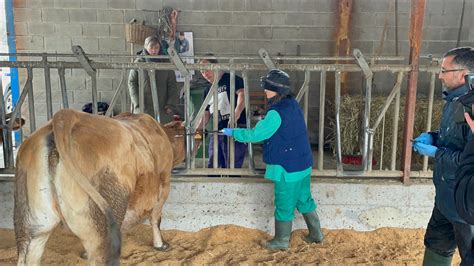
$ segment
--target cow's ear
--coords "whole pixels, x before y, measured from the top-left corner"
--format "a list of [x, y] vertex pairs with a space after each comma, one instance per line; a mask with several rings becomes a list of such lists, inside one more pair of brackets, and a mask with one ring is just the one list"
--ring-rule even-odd
[[164, 127], [169, 128], [173, 128], [179, 126], [181, 123], [181, 121], [172, 121], [164, 125]]

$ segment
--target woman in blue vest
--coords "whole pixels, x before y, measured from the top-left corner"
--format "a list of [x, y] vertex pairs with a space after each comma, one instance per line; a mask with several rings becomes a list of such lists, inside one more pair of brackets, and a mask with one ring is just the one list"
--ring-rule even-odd
[[320, 243], [324, 238], [321, 231], [319, 218], [316, 212], [316, 204], [312, 197], [310, 187], [310, 177], [312, 169], [312, 153], [303, 114], [298, 103], [291, 94], [289, 75], [283, 71], [274, 69], [261, 79], [261, 86], [264, 90], [268, 100], [269, 106], [265, 119], [259, 121], [253, 129], [229, 128], [222, 129], [225, 135], [232, 136], [239, 142], [257, 142], [264, 141], [263, 152], [263, 159], [266, 164], [265, 178], [274, 181], [275, 227], [275, 237], [266, 243], [265, 247], [270, 250], [281, 249], [288, 249], [295, 209], [302, 213], [309, 230], [309, 234], [304, 240], [310, 243]]

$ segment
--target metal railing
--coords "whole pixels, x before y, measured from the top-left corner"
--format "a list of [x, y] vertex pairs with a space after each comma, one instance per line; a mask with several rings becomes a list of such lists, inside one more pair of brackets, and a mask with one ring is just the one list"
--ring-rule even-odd
[[[304, 73], [304, 80], [296, 95], [296, 99], [301, 103], [307, 124], [314, 122], [308, 120], [309, 99], [312, 92], [310, 81], [319, 75], [319, 113], [317, 163], [311, 175], [331, 177], [337, 176], [384, 177], [397, 178], [402, 176], [402, 171], [396, 168], [396, 158], [401, 86], [405, 74], [411, 70], [411, 66], [402, 64], [375, 64], [379, 61], [401, 60], [401, 57], [381, 57], [365, 58], [359, 50], [354, 50], [354, 57], [271, 57], [263, 48], [259, 52], [259, 56], [251, 57], [217, 57], [221, 62], [229, 60], [229, 63], [207, 64], [185, 64], [171, 46], [168, 56], [148, 56], [155, 58], [167, 58], [170, 62], [142, 62], [138, 63], [128, 62], [120, 62], [114, 59], [135, 57], [128, 55], [88, 55], [79, 47], [73, 46], [73, 54], [20, 53], [0, 55], [14, 55], [20, 58], [24, 57], [28, 59], [23, 61], [0, 61], [0, 67], [26, 69], [26, 80], [12, 114], [10, 122], [19, 117], [21, 108], [27, 97], [30, 129], [32, 133], [36, 128], [33, 88], [33, 69], [40, 69], [44, 71], [47, 113], [47, 118], [51, 120], [53, 113], [51, 87], [51, 69], [57, 69], [61, 94], [62, 108], [68, 108], [66, 69], [84, 69], [91, 79], [92, 112], [97, 113], [98, 92], [96, 78], [98, 69], [122, 69], [121, 81], [115, 90], [106, 115], [110, 116], [115, 105], [120, 99], [122, 103], [122, 111], [129, 111], [125, 104], [127, 96], [124, 82], [130, 69], [138, 69], [142, 79], [144, 71], [179, 70], [185, 78], [184, 86], [184, 104], [187, 138], [187, 153], [185, 167], [179, 171], [179, 175], [189, 176], [198, 175], [253, 175], [263, 172], [255, 168], [253, 146], [249, 144], [249, 166], [241, 169], [234, 168], [233, 141], [230, 141], [230, 169], [217, 169], [217, 155], [213, 161], [214, 168], [196, 168], [192, 148], [193, 140], [192, 136], [205, 112], [205, 108], [213, 97], [217, 102], [217, 80], [212, 85], [210, 91], [197, 113], [191, 113], [190, 102], [190, 89], [191, 71], [212, 70], [216, 75], [222, 71], [230, 72], [231, 81], [235, 81], [236, 72], [240, 72], [244, 82], [247, 127], [250, 127], [249, 74], [254, 71], [262, 72], [275, 67], [288, 71], [296, 71]], [[341, 76], [344, 72], [364, 74], [365, 83], [365, 100], [363, 124], [362, 169], [358, 171], [349, 171], [344, 169], [341, 159], [341, 140], [339, 119], [341, 99]], [[392, 120], [394, 125], [392, 135], [390, 170], [372, 170], [373, 146], [373, 137], [381, 122], [385, 118], [387, 110], [395, 99], [395, 111]], [[327, 86], [327, 76], [334, 74], [335, 109], [337, 145], [336, 168], [324, 169], [324, 163], [325, 109]], [[396, 82], [373, 124], [369, 123], [371, 107], [372, 79], [376, 72], [387, 72], [396, 75]], [[1, 173], [11, 174], [14, 167], [14, 157], [11, 133], [14, 124], [5, 122], [5, 109], [3, 101], [0, 105], [1, 113], [0, 118], [7, 132], [4, 136], [4, 156], [5, 168]], [[427, 125], [427, 130], [431, 125], [431, 112], [433, 104], [434, 78], [439, 69], [434, 66], [420, 66], [418, 71], [431, 73]], [[411, 171], [411, 177], [428, 177], [432, 174], [427, 169], [427, 159], [425, 159], [422, 171]], [[156, 83], [152, 81], [155, 118], [160, 119]], [[355, 63], [338, 64], [330, 63], [337, 60], [350, 60]], [[140, 106], [144, 106], [143, 88], [140, 88]], [[231, 102], [231, 121], [234, 116], [234, 102], [232, 97]], [[213, 128], [217, 129], [217, 116], [213, 116]], [[234, 95], [235, 89], [234, 83], [231, 82], [231, 95]], [[277, 63], [280, 62], [296, 61], [301, 63]], [[217, 140], [213, 150], [217, 154]], [[197, 56], [193, 59], [209, 58]], [[30, 60], [36, 57], [42, 60]], [[329, 61], [329, 63], [318, 63], [323, 61]], [[217, 132], [212, 137], [217, 138]], [[373, 64], [368, 64], [367, 59]]]

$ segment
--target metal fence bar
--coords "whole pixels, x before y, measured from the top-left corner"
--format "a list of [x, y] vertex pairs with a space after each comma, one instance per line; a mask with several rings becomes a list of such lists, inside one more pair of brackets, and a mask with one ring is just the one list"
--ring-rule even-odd
[[[251, 120], [250, 99], [250, 92], [248, 78], [248, 74], [246, 70], [242, 71], [242, 76], [244, 84], [245, 93], [244, 98], [245, 103], [246, 121], [246, 127], [249, 128], [251, 127]], [[253, 152], [253, 143], [248, 143], [249, 164], [249, 166], [250, 170], [254, 173], [256, 173], [255, 166], [255, 160]]]
[[341, 92], [341, 72], [336, 70], [335, 75], [335, 108], [336, 130], [336, 144], [337, 148], [336, 163], [336, 170], [337, 170], [336, 174], [338, 174], [338, 175], [343, 173], [342, 160], [341, 134], [340, 122], [340, 118]]
[[[428, 108], [426, 121], [426, 132], [432, 131], [431, 130], [432, 117], [432, 113], [434, 98], [434, 92], [436, 76], [436, 73], [432, 73], [431, 75], [429, 91], [428, 98]], [[427, 172], [428, 168], [428, 156], [424, 156], [422, 170]]]
[[[139, 113], [144, 113], [145, 111], [144, 107], [145, 107], [144, 88], [145, 87], [140, 84], [144, 84], [145, 80], [145, 70], [143, 69], [139, 69], [138, 72], [138, 86], [139, 96], [138, 94]], [[138, 113], [134, 110], [133, 109], [134, 113]]]
[[[52, 101], [51, 85], [50, 68], [46, 65], [45, 64], [44, 70], [45, 90], [46, 99], [47, 115], [47, 119], [49, 120], [51, 119], [53, 114]], [[47, 62], [47, 56], [45, 55], [43, 55], [43, 59], [42, 57], [43, 62]]]
[[321, 71], [320, 78], [320, 94], [319, 98], [320, 102], [319, 115], [318, 141], [318, 148], [317, 169], [320, 171], [322, 171], [324, 167], [324, 132], [325, 110], [325, 104], [326, 82], [326, 71]]
[[[156, 74], [155, 70], [148, 70], [148, 74], [151, 86], [151, 93], [153, 105], [154, 114], [154, 118], [159, 122], [161, 122], [160, 108], [158, 96], [158, 89], [156, 81]], [[145, 105], [143, 105], [143, 107], [142, 111], [144, 112]]]
[[89, 77], [91, 77], [92, 96], [92, 112], [93, 114], [97, 114], [98, 112], [98, 96], [97, 85], [97, 81], [95, 73]]
[[219, 114], [218, 105], [218, 95], [217, 86], [219, 74], [219, 70], [215, 70], [214, 73], [214, 83], [216, 83], [216, 88], [212, 91], [213, 97], [213, 117], [212, 115], [213, 121], [213, 132], [214, 130], [213, 137], [213, 168], [218, 168], [218, 131], [217, 133], [218, 125], [218, 112]]
[[[185, 108], [184, 113], [185, 120], [186, 144], [186, 169], [195, 169], [195, 163], [193, 155], [192, 157], [194, 146], [194, 134], [191, 134], [195, 132], [191, 130], [191, 119], [190, 108]], [[190, 94], [190, 80], [192, 74], [188, 73], [184, 75], [185, 80], [184, 83], [184, 103], [186, 107], [190, 106], [191, 101]], [[201, 137], [204, 138], [204, 135]]]
[[[91, 61], [90, 66], [95, 69], [120, 69], [124, 68], [131, 69], [147, 69], [164, 70], [175, 69], [175, 65], [168, 63], [163, 63], [157, 64], [153, 62], [139, 62], [135, 63], [125, 62], [101, 62]], [[328, 71], [355, 72], [360, 72], [361, 70], [359, 66], [355, 64], [279, 64], [279, 68], [288, 71], [302, 71], [306, 70], [315, 71], [320, 71], [324, 70]], [[187, 70], [206, 70], [210, 68], [214, 70], [228, 71], [233, 70], [239, 71], [246, 70], [254, 70], [263, 71], [267, 70], [265, 65], [258, 63], [208, 64], [193, 64], [187, 65]], [[44, 63], [36, 61], [0, 61], [0, 67], [27, 68], [27, 67], [36, 68], [44, 68]], [[409, 72], [412, 66], [404, 65], [376, 64], [371, 66], [370, 69], [373, 72], [387, 71], [392, 72], [400, 72], [398, 71]], [[49, 61], [45, 64], [51, 68], [67, 68], [76, 69], [83, 68], [81, 64], [77, 62]], [[420, 66], [418, 70], [426, 72], [439, 72], [439, 67], [431, 66]]]
[[69, 108], [67, 92], [67, 88], [65, 78], [65, 69], [63, 68], [58, 68], [58, 73], [60, 81], [60, 87], [62, 96], [62, 100], [63, 108]]
[[[8, 130], [6, 115], [6, 111], [5, 102], [2, 100], [0, 100], [0, 120], [2, 128], [2, 138], [3, 146], [2, 144], [3, 152], [4, 157], [3, 155], [4, 164], [5, 168], [12, 168], [13, 166], [13, 157], [12, 144], [11, 131]], [[0, 99], [4, 99], [3, 89], [0, 89]], [[10, 118], [10, 123], [14, 123], [15, 119], [11, 117]]]
[[394, 171], [396, 167], [396, 160], [398, 140], [398, 132], [399, 118], [400, 104], [400, 100], [401, 90], [399, 90], [396, 96], [395, 101], [394, 107], [393, 126], [392, 133], [391, 162], [391, 166], [390, 170]]
[[[119, 84], [115, 90], [114, 94], [110, 102], [109, 107], [106, 112], [105, 115], [105, 116], [110, 117], [112, 116], [113, 110], [117, 102], [119, 97], [122, 93], [124, 91], [122, 86], [126, 77], [126, 73], [127, 73], [126, 69], [122, 69], [121, 79], [119, 83]], [[124, 104], [124, 102], [121, 103]]]
[[[235, 74], [235, 70], [231, 70], [230, 73], [230, 115], [229, 119], [230, 125], [228, 126], [232, 128], [237, 127], [237, 121], [235, 117], [235, 107], [236, 109], [235, 100], [236, 100], [235, 93], [236, 89], [241, 89], [235, 87], [235, 82], [236, 78]], [[229, 162], [227, 162], [230, 168], [235, 168], [235, 147], [234, 138], [229, 137], [228, 139], [229, 149], [228, 148], [229, 156]]]
[[27, 80], [27, 87], [24, 88], [27, 89], [28, 99], [29, 118], [30, 122], [30, 128], [31, 132], [35, 131], [36, 129], [35, 111], [34, 102], [34, 97], [32, 81], [33, 79], [33, 69], [29, 68], [27, 69], [28, 75], [29, 76], [31, 76], [31, 79]]

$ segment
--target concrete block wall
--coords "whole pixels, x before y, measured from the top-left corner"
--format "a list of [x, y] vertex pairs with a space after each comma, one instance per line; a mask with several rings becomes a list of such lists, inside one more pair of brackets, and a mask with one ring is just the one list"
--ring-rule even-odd
[[[397, 181], [377, 180], [359, 180], [312, 179], [312, 194], [318, 206], [317, 211], [321, 219], [321, 227], [328, 229], [351, 229], [359, 231], [368, 231], [384, 227], [413, 228], [425, 228], [432, 211], [434, 199], [434, 189], [431, 180], [417, 181], [407, 187]], [[204, 228], [224, 224], [232, 224], [261, 230], [273, 234], [274, 223], [273, 214], [273, 184], [261, 178], [228, 179], [198, 178], [174, 178], [171, 183], [170, 195], [164, 207], [161, 228], [166, 230], [173, 229], [188, 231], [197, 231]], [[0, 210], [3, 215], [0, 218], [0, 228], [13, 228], [13, 182], [0, 182]], [[293, 229], [307, 229], [304, 220], [300, 214], [296, 212]]]
[[[231, 55], [256, 55], [259, 48], [264, 47], [272, 54], [296, 55], [299, 50], [301, 55], [332, 55], [334, 51], [334, 34], [336, 22], [336, 1], [329, 0], [114, 0], [15, 0], [14, 5], [15, 28], [17, 39], [17, 51], [22, 52], [71, 52], [71, 45], [81, 45], [87, 53], [116, 54], [130, 54], [131, 46], [125, 42], [124, 25], [133, 18], [151, 25], [157, 25], [158, 11], [167, 5], [181, 10], [178, 19], [177, 31], [193, 31], [195, 54], [213, 53], [220, 56]], [[358, 0], [354, 2], [350, 36], [353, 48], [359, 48], [366, 55], [395, 55], [395, 30], [394, 1], [384, 0]], [[463, 1], [459, 0], [427, 0], [423, 37], [422, 54], [432, 54], [438, 56], [456, 45]], [[90, 89], [90, 81], [87, 76], [79, 71], [70, 71], [67, 80], [70, 91], [71, 107], [79, 108], [91, 99], [87, 94]], [[408, 60], [409, 52], [408, 39], [411, 0], [398, 0], [398, 23], [399, 54]], [[99, 97], [106, 101], [110, 99], [113, 90], [119, 83], [120, 71], [109, 74], [98, 71]], [[472, 1], [466, 1], [463, 28], [461, 32], [460, 45], [472, 45], [474, 38], [474, 31], [470, 26], [473, 22], [474, 10]], [[317, 122], [319, 101], [319, 76], [314, 73], [310, 87], [310, 121]], [[392, 89], [394, 77], [382, 76], [376, 84], [377, 91], [384, 92]], [[295, 78], [294, 83], [297, 88], [302, 84], [304, 75], [300, 73], [289, 73]], [[250, 85], [252, 89], [258, 87], [257, 78], [264, 73], [252, 73]], [[425, 93], [429, 78], [421, 78], [419, 92]], [[356, 76], [351, 81], [355, 91], [360, 91], [360, 77]], [[42, 122], [47, 120], [42, 108], [36, 112]], [[41, 81], [42, 75], [38, 70], [38, 87], [34, 90], [43, 90]], [[387, 26], [386, 37], [381, 48], [380, 46], [385, 23]], [[328, 93], [332, 93], [333, 87], [327, 87]], [[313, 134], [312, 140], [318, 137]], [[140, 48], [136, 45], [134, 51]]]

